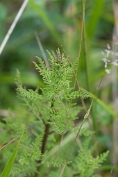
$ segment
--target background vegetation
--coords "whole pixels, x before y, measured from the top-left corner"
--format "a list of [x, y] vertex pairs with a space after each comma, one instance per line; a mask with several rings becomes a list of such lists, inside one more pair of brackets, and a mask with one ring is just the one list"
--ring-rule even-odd
[[[112, 47], [114, 42], [113, 37], [117, 37], [117, 24], [116, 17], [117, 5], [115, 0], [85, 0], [87, 1], [75, 0], [71, 1], [67, 0], [29, 0], [26, 8], [11, 35], [9, 40], [0, 57], [0, 121], [3, 121], [8, 113], [9, 108], [14, 112], [21, 114], [20, 104], [16, 94], [16, 88], [14, 80], [16, 73], [16, 69], [20, 70], [23, 83], [28, 88], [36, 88], [37, 86], [44, 87], [42, 80], [34, 69], [32, 62], [37, 60], [35, 56], [42, 57], [42, 53], [39, 48], [35, 34], [37, 33], [39, 37], [46, 55], [47, 55], [46, 50], [55, 51], [58, 47], [65, 50], [66, 54], [70, 56], [70, 60], [72, 61], [79, 56], [78, 81], [80, 86], [86, 90], [88, 90], [94, 99], [91, 115], [91, 129], [95, 131], [95, 141], [98, 145], [97, 149], [98, 153], [108, 150], [110, 151], [108, 159], [102, 167], [103, 169], [103, 176], [110, 176], [110, 172], [113, 168], [114, 175], [116, 175], [118, 154], [117, 149], [118, 142], [117, 137], [117, 96], [117, 71], [114, 67], [110, 75], [105, 74], [104, 64], [101, 59], [103, 58], [101, 52], [105, 50], [108, 43], [111, 45], [112, 50], [114, 50]], [[1, 44], [9, 28], [22, 4], [24, 2], [20, 0], [13, 0], [9, 1], [1, 0], [0, 5], [0, 42]], [[86, 110], [90, 105], [89, 100], [79, 116], [81, 120]], [[83, 14], [82, 7], [82, 2], [85, 3], [85, 19], [82, 18]], [[83, 19], [84, 21], [84, 32], [82, 38], [81, 37]], [[0, 144], [4, 143], [4, 139], [0, 136]], [[96, 89], [102, 79], [100, 87], [96, 92]], [[80, 100], [78, 100], [78, 105], [82, 106]], [[5, 140], [9, 140], [8, 136]], [[21, 112], [24, 114], [25, 110]]]

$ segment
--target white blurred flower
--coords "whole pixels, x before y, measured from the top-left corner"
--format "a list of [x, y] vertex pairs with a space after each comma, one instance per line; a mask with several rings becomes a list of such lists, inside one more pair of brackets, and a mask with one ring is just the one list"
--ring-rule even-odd
[[111, 70], [112, 69], [105, 69], [106, 73], [109, 74], [110, 74]]
[[111, 62], [112, 65], [117, 66], [118, 66], [118, 60], [115, 60]]
[[105, 50], [106, 52], [107, 58], [111, 52], [111, 51], [106, 49], [107, 50]]
[[110, 60], [105, 59], [107, 58], [102, 58], [102, 60], [105, 64], [105, 68], [107, 68], [107, 66], [110, 61]]
[[[115, 55], [115, 57], [118, 56], [118, 52], [114, 52], [110, 50], [110, 46], [111, 45], [107, 44], [107, 48], [104, 53], [103, 51], [102, 54], [104, 58], [102, 58], [102, 60], [104, 63], [105, 70], [108, 75], [111, 71], [112, 70], [107, 68], [109, 63], [110, 66], [110, 64], [116, 66], [118, 66], [118, 59], [116, 59], [112, 60], [114, 57]], [[109, 60], [110, 58], [111, 60]]]

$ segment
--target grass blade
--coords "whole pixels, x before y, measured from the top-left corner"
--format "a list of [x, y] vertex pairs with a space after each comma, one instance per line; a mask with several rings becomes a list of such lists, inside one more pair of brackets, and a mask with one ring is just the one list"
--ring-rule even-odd
[[106, 104], [95, 95], [90, 92], [89, 92], [83, 88], [80, 89], [83, 91], [84, 91], [90, 95], [91, 97], [92, 98], [105, 110], [112, 116], [117, 119], [118, 119], [118, 116], [114, 111], [111, 106], [110, 106]]
[[90, 19], [88, 23], [87, 30], [89, 39], [91, 39], [91, 37], [93, 37], [95, 30], [96, 27], [98, 22], [99, 21], [102, 14], [103, 8], [105, 1], [106, 0], [98, 0], [94, 1], [93, 7], [91, 9], [91, 14]]
[[53, 37], [58, 44], [60, 44], [60, 39], [56, 30], [55, 29], [55, 28], [52, 23], [50, 19], [48, 17], [44, 10], [39, 6], [32, 0], [29, 1], [29, 2], [34, 10], [37, 12], [40, 17], [44, 22], [47, 27], [50, 31]]
[[0, 177], [8, 177], [9, 175], [13, 164], [18, 151], [18, 149], [19, 147], [24, 134], [24, 131], [23, 131], [20, 137], [20, 139], [15, 149], [7, 163]]

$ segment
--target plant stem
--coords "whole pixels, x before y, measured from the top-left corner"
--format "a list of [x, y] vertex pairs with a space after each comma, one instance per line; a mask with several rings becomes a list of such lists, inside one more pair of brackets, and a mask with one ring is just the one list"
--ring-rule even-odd
[[[87, 0], [82, 0], [83, 15], [83, 51], [85, 63], [86, 75], [87, 88], [89, 92], [91, 92], [90, 79], [90, 68], [91, 64], [90, 66], [88, 55], [89, 55], [87, 51], [87, 39], [85, 25], [85, 1]], [[93, 110], [94, 109], [91, 109], [91, 113], [93, 128], [96, 132], [97, 130], [96, 124], [97, 126], [96, 121], [94, 117], [95, 117]]]
[[50, 124], [46, 124], [45, 126], [45, 130], [42, 142], [41, 153], [42, 154], [44, 154], [47, 140], [49, 134]]
[[83, 47], [84, 51], [83, 49], [85, 62], [86, 73], [87, 87], [89, 91], [91, 90], [90, 85], [89, 71], [89, 67], [88, 63], [89, 63], [88, 59], [87, 48], [87, 41], [85, 27], [85, 0], [82, 0], [82, 4], [83, 14]]
[[24, 0], [23, 4], [22, 5], [15, 18], [7, 33], [0, 47], [0, 56], [4, 48], [7, 43], [7, 42], [13, 31], [21, 16], [28, 2], [28, 0]]
[[[48, 123], [43, 124], [45, 125], [44, 135], [42, 141], [41, 152], [42, 156], [45, 152], [46, 145], [49, 134], [50, 126], [50, 124]], [[42, 159], [41, 159], [36, 162], [39, 164], [37, 168], [38, 173], [40, 169], [40, 166]], [[54, 107], [54, 100], [52, 97], [51, 105], [51, 109], [55, 108]], [[36, 172], [35, 177], [38, 177], [39, 174], [37, 173]], [[50, 120], [49, 121], [50, 123]]]

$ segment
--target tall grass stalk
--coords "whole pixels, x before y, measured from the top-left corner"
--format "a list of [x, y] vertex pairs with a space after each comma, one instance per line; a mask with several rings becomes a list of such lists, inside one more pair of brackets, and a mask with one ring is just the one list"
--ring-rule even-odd
[[24, 0], [24, 1], [22, 5], [15, 18], [7, 33], [0, 47], [0, 56], [2, 52], [10, 37], [13, 31], [21, 16], [29, 0]]

